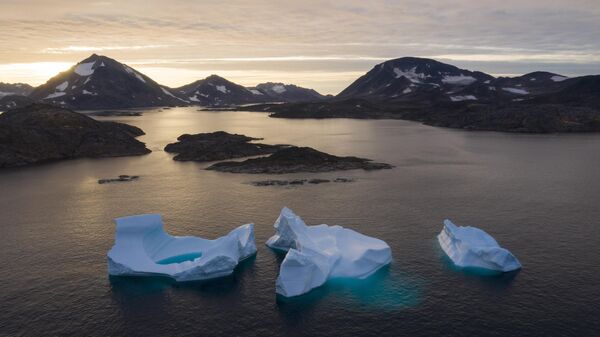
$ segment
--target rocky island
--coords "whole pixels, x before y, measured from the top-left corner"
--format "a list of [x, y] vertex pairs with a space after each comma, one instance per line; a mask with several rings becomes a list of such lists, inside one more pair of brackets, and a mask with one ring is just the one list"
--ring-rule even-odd
[[239, 162], [230, 161], [217, 163], [207, 168], [207, 170], [213, 170], [222, 172], [243, 173], [257, 174], [262, 173], [279, 174], [301, 172], [325, 172], [341, 170], [348, 170], [359, 169], [368, 170], [389, 169], [394, 167], [388, 164], [375, 162], [368, 159], [353, 157], [341, 157], [321, 152], [309, 147], [297, 147], [293, 146], [278, 150], [269, 156], [249, 159]]
[[134, 138], [144, 134], [142, 130], [134, 126], [113, 122], [100, 122], [79, 113], [66, 109], [44, 104], [34, 104], [26, 107], [10, 110], [0, 115], [0, 168], [16, 167], [56, 160], [87, 157], [91, 158], [142, 155], [151, 152], [144, 144]]
[[268, 154], [272, 153], [287, 146], [288, 145], [272, 145], [257, 143], [252, 143], [252, 141], [262, 140], [259, 138], [254, 138], [243, 135], [236, 134], [232, 134], [222, 131], [208, 133], [201, 133], [192, 135], [188, 134], [181, 135], [176, 143], [167, 144], [164, 151], [177, 154], [173, 159], [179, 161], [189, 161], [204, 162], [230, 159]]

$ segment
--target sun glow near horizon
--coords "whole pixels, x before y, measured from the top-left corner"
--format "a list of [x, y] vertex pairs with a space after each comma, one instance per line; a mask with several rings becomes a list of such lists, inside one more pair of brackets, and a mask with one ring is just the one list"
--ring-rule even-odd
[[67, 62], [33, 62], [29, 63], [16, 63], [0, 64], [0, 76], [1, 74], [0, 82], [26, 83], [35, 86], [43, 84], [51, 78], [64, 71], [72, 67], [75, 63]]

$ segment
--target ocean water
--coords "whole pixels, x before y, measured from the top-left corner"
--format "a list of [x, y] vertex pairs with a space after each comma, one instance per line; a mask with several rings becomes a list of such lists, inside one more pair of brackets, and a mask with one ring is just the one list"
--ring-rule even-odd
[[[197, 111], [193, 108], [150, 109], [141, 117], [98, 118], [126, 122], [140, 127], [148, 134], [140, 138], [154, 152], [140, 157], [72, 160], [0, 172], [0, 336], [457, 336], [591, 336], [600, 334], [600, 135], [528, 135], [465, 131], [430, 127], [407, 121], [373, 120], [290, 120], [269, 118], [262, 113]], [[254, 222], [258, 255], [242, 263], [231, 277], [211, 281], [178, 284], [164, 278], [108, 277], [106, 255], [114, 240], [113, 218], [141, 213], [161, 213], [168, 233], [215, 238], [244, 223]], [[271, 227], [283, 205], [291, 208], [310, 224], [340, 225], [386, 240], [393, 250], [393, 263], [364, 281], [334, 280], [302, 297], [287, 299], [275, 296], [275, 282], [283, 255], [263, 245], [275, 230]], [[203, 170], [208, 164], [174, 162], [162, 149], [182, 134], [219, 130], [266, 138], [264, 142], [310, 146], [332, 154], [362, 156], [396, 165], [393, 170], [332, 172], [320, 174], [254, 175], [223, 173]], [[518, 257], [524, 268], [518, 273], [493, 275], [457, 269], [446, 258], [435, 240], [446, 217], [461, 225], [481, 226]], [[257, 187], [247, 183], [254, 180], [339, 177], [356, 179], [351, 183], [333, 183], [316, 185]], [[141, 175], [138, 181], [98, 185], [97, 180], [123, 174]]]

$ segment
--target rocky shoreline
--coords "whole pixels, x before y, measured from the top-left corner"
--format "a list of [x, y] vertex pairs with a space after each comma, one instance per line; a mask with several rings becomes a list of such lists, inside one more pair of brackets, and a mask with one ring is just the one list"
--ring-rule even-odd
[[79, 113], [73, 111], [44, 104], [35, 104], [22, 108], [10, 110], [0, 115], [0, 168], [16, 167], [51, 161], [80, 158], [93, 158], [143, 155], [151, 152], [144, 144], [134, 138], [144, 134], [143, 130], [130, 125], [114, 122], [101, 122]]
[[167, 152], [176, 154], [173, 159], [177, 161], [188, 161], [205, 162], [231, 159], [261, 155], [270, 154], [280, 149], [287, 147], [287, 145], [272, 145], [257, 143], [253, 143], [253, 141], [261, 140], [261, 138], [254, 138], [237, 134], [232, 134], [222, 131], [208, 133], [201, 133], [192, 135], [188, 134], [181, 135], [176, 143], [169, 144], [163, 149]]
[[251, 185], [260, 187], [271, 186], [295, 186], [309, 184], [318, 185], [316, 184], [331, 183], [345, 183], [354, 182], [354, 179], [346, 178], [338, 178], [332, 179], [325, 179], [317, 178], [309, 179], [305, 178], [301, 179], [283, 180], [270, 180], [254, 181], [250, 182]]
[[274, 174], [278, 174], [304, 172], [327, 172], [332, 171], [362, 169], [367, 171], [394, 168], [389, 164], [374, 162], [368, 159], [355, 157], [340, 157], [332, 155], [307, 147], [297, 147], [293, 146], [276, 151], [271, 155], [266, 157], [254, 158], [238, 162], [232, 161], [222, 162], [211, 165], [207, 169], [221, 172], [240, 173], [259, 174], [263, 173]]

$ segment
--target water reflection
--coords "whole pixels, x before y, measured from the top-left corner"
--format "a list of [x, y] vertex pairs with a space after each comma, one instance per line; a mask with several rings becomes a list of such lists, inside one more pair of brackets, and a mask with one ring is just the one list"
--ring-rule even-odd
[[299, 313], [309, 311], [323, 302], [329, 305], [341, 305], [347, 307], [352, 307], [358, 310], [376, 310], [380, 311], [404, 309], [417, 306], [421, 300], [421, 283], [408, 275], [395, 270], [393, 266], [388, 265], [382, 268], [372, 275], [365, 279], [338, 278], [329, 280], [322, 286], [300, 296], [288, 298], [277, 295], [277, 305], [285, 319], [295, 321]]

